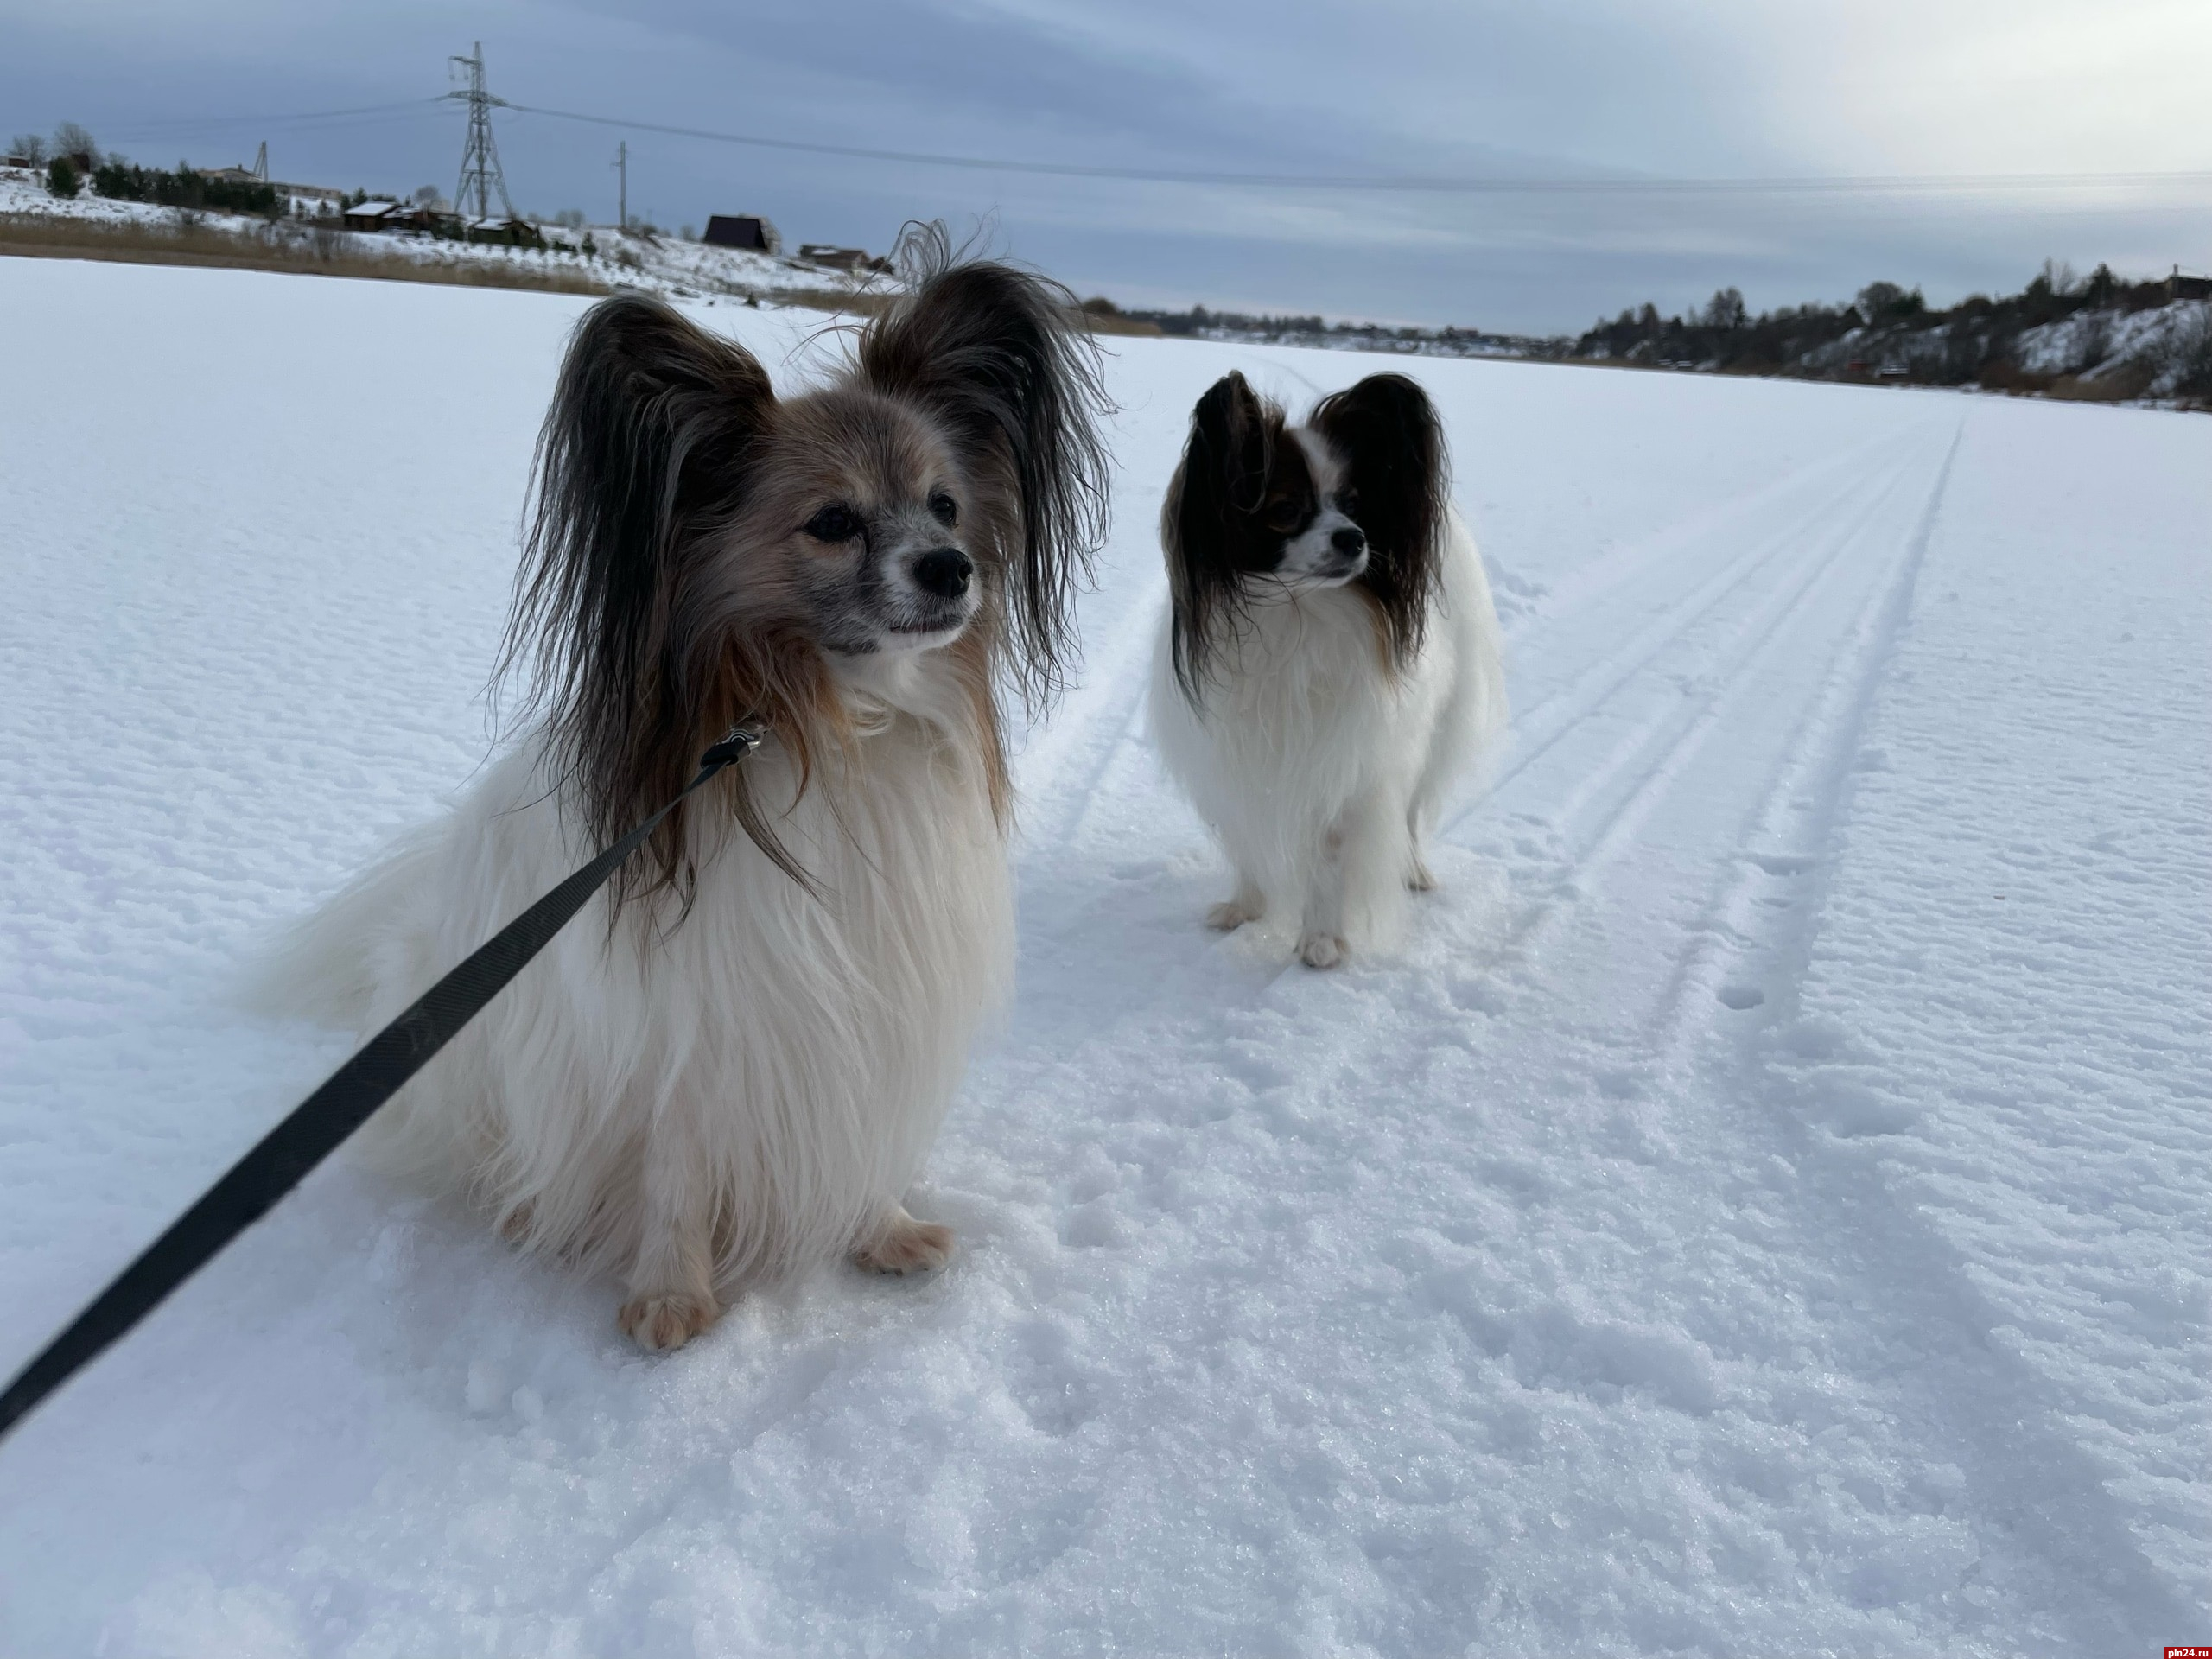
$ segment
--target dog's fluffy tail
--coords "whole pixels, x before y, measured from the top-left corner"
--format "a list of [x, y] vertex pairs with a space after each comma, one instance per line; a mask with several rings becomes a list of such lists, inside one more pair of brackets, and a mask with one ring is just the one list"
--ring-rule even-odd
[[1454, 786], [1482, 779], [1501, 749], [1507, 728], [1508, 706], [1501, 633], [1482, 560], [1466, 524], [1455, 509], [1448, 514], [1443, 575], [1444, 626], [1450, 629], [1455, 661], [1452, 687], [1439, 720], [1430, 758], [1414, 794], [1414, 818], [1419, 834], [1433, 829], [1445, 797]]
[[375, 863], [309, 914], [283, 929], [267, 944], [245, 976], [241, 999], [250, 1009], [274, 1017], [298, 1019], [336, 1028], [365, 1032], [397, 1010], [386, 1007], [395, 987], [428, 988], [438, 971], [432, 947], [432, 930], [423, 925], [422, 908], [433, 887], [440, 841], [437, 826], [427, 826], [402, 837]]

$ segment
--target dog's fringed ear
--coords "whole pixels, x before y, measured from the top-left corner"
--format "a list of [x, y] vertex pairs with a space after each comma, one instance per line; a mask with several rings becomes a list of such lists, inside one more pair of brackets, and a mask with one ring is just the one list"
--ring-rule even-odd
[[1010, 637], [1012, 673], [1033, 709], [1057, 694], [1075, 651], [1072, 606], [1078, 582], [1090, 579], [1092, 556], [1106, 537], [1109, 462], [1096, 428], [1109, 410], [1095, 345], [1071, 327], [1077, 305], [1068, 289], [1001, 263], [956, 258], [943, 225], [914, 225], [900, 238], [898, 265], [914, 287], [865, 328], [857, 351], [860, 377], [878, 391], [919, 403], [944, 424], [982, 499], [977, 504], [988, 527]]
[[[658, 299], [625, 293], [594, 307], [574, 331], [535, 456], [535, 512], [505, 642], [504, 668], [531, 667], [528, 709], [544, 710], [582, 787], [591, 834], [605, 843], [676, 795], [695, 770], [718, 665], [694, 661], [683, 609], [689, 572], [704, 528], [723, 522], [741, 498], [751, 445], [772, 417], [775, 399], [767, 374], [743, 348], [701, 329]], [[683, 841], [680, 810], [653, 837], [651, 860], [632, 861], [617, 893], [649, 892], [681, 880]]]
[[1246, 552], [1282, 428], [1281, 412], [1255, 394], [1241, 372], [1232, 371], [1203, 394], [1193, 410], [1190, 438], [1164, 503], [1161, 530], [1173, 596], [1172, 654], [1176, 677], [1189, 700], [1197, 704], [1222, 631], [1237, 628], [1243, 614]]
[[1369, 563], [1361, 582], [1372, 594], [1384, 619], [1393, 664], [1402, 670], [1420, 650], [1439, 576], [1449, 486], [1447, 454], [1440, 423], [1428, 396], [1416, 382], [1399, 373], [1380, 373], [1322, 399], [1309, 423], [1348, 463], [1350, 486], [1357, 492], [1354, 518], [1368, 537]]

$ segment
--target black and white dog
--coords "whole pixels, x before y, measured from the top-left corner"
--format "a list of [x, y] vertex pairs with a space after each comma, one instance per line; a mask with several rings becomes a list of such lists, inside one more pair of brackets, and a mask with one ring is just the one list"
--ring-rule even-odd
[[1351, 950], [1387, 947], [1402, 925], [1405, 891], [1434, 886], [1421, 846], [1446, 790], [1503, 727], [1505, 701], [1497, 620], [1478, 554], [1448, 499], [1448, 463], [1440, 423], [1423, 389], [1404, 375], [1380, 373], [1324, 398], [1300, 427], [1232, 372], [1198, 400], [1185, 453], [1167, 493], [1161, 524], [1173, 606], [1158, 652], [1151, 696], [1152, 731], [1168, 768], [1218, 837], [1235, 868], [1236, 890], [1207, 919], [1224, 931], [1272, 915], [1298, 920], [1300, 957], [1316, 969], [1334, 966]]
[[539, 448], [539, 505], [510, 644], [536, 681], [536, 717], [441, 819], [421, 829], [305, 927], [274, 971], [289, 1007], [372, 1030], [599, 847], [677, 795], [706, 748], [742, 716], [764, 723], [759, 753], [670, 817], [645, 850], [379, 1117], [385, 1150], [475, 1197], [508, 1239], [622, 1279], [621, 1327], [649, 1350], [683, 1344], [747, 1281], [844, 1253], [887, 1273], [938, 1266], [952, 1236], [901, 1205], [1013, 964], [1008, 775], [1000, 702], [1008, 687], [1049, 694], [1071, 648], [1071, 594], [1103, 532], [1106, 484], [1095, 353], [1071, 328], [1072, 296], [1002, 264], [955, 262], [940, 232], [925, 228], [906, 246], [914, 288], [861, 332], [850, 365], [824, 384], [779, 397], [752, 354], [642, 295], [610, 298], [586, 315], [570, 345]]

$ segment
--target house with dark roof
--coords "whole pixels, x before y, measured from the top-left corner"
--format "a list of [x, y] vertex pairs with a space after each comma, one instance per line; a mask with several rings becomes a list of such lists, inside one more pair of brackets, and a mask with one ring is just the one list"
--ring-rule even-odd
[[718, 215], [709, 217], [702, 240], [707, 245], [776, 254], [781, 251], [781, 238], [773, 225], [761, 215]]

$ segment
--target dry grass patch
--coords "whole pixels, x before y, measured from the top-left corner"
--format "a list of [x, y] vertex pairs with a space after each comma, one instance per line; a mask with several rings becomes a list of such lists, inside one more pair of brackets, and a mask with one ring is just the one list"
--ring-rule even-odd
[[2050, 384], [2047, 394], [2053, 400], [2084, 402], [2126, 402], [2145, 397], [2157, 372], [2152, 364], [2131, 361], [2107, 371], [2094, 371], [2084, 374], [2060, 376]]

